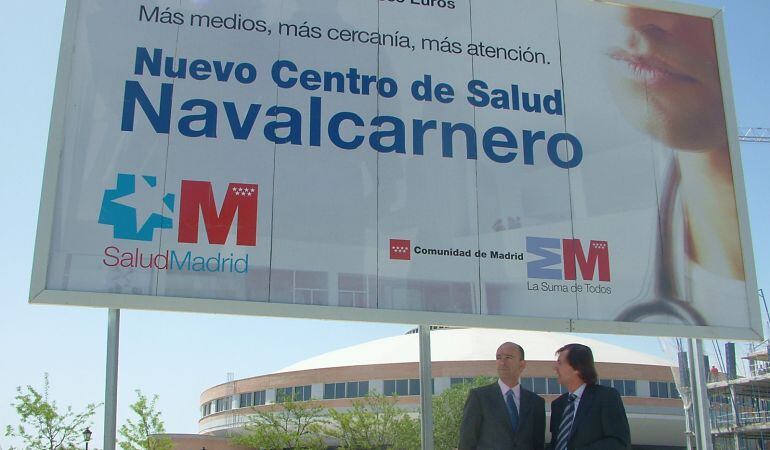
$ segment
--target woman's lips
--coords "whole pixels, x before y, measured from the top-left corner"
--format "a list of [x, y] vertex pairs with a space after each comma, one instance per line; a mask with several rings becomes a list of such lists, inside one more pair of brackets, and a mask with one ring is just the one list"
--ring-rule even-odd
[[625, 50], [615, 49], [608, 53], [609, 57], [623, 66], [625, 72], [629, 74], [631, 78], [638, 82], [642, 83], [649, 87], [664, 86], [669, 84], [682, 83], [695, 83], [696, 79], [688, 75], [675, 71], [667, 64], [659, 58], [651, 55], [645, 55], [633, 54]]

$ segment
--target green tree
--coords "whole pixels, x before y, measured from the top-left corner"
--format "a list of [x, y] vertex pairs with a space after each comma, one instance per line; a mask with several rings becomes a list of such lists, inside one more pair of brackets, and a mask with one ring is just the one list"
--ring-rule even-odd
[[136, 390], [137, 398], [136, 402], [130, 405], [130, 409], [136, 414], [138, 420], [127, 419], [125, 424], [120, 428], [119, 433], [123, 440], [118, 443], [123, 450], [171, 450], [173, 447], [173, 443], [169, 438], [157, 435], [165, 432], [164, 424], [161, 418], [161, 414], [157, 409], [156, 404], [158, 399], [158, 395], [154, 395], [150, 401], [140, 390]]
[[341, 448], [366, 450], [388, 448], [400, 450], [420, 449], [420, 427], [418, 421], [410, 417], [408, 413], [397, 406], [397, 400], [395, 396], [387, 397], [377, 393], [373, 393], [360, 400], [353, 400], [351, 408], [345, 411], [329, 409], [328, 413], [332, 421], [326, 432], [328, 436], [337, 440]]
[[81, 443], [83, 430], [91, 424], [91, 418], [99, 404], [88, 404], [83, 412], [74, 412], [70, 405], [64, 411], [60, 411], [55, 401], [49, 399], [49, 376], [45, 372], [42, 392], [28, 384], [24, 389], [20, 386], [16, 388], [17, 392], [15, 400], [11, 405], [19, 416], [19, 425], [6, 427], [5, 435], [9, 437], [18, 437], [25, 443], [24, 448], [32, 450], [53, 450], [74, 449]]
[[321, 415], [323, 409], [310, 402], [300, 402], [292, 400], [287, 400], [279, 404], [274, 405], [267, 410], [253, 410], [253, 414], [244, 428], [244, 433], [231, 439], [234, 444], [252, 448], [265, 449], [326, 449], [322, 436], [325, 420]]
[[495, 382], [494, 378], [488, 377], [478, 377], [470, 382], [457, 384], [444, 391], [439, 395], [433, 397], [433, 406], [434, 444], [436, 449], [441, 450], [453, 449], [457, 447], [459, 440], [459, 431], [465, 402], [469, 393], [470, 389]]

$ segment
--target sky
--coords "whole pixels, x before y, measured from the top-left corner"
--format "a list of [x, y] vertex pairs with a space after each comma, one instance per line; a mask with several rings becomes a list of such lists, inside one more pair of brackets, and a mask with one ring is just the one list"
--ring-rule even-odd
[[[11, 405], [17, 385], [42, 386], [44, 373], [50, 373], [50, 396], [61, 406], [72, 405], [77, 411], [87, 404], [103, 402], [107, 323], [106, 309], [29, 305], [27, 300], [51, 106], [65, 2], [61, 0], [43, 0], [35, 3], [5, 2], [0, 18], [0, 56], [4, 62], [0, 74], [0, 151], [8, 159], [0, 180], [0, 197], [4, 210], [0, 240], [0, 375], [0, 428], [18, 423]], [[121, 318], [118, 427], [128, 416], [127, 405], [135, 400], [134, 390], [161, 396], [158, 404], [169, 432], [196, 433], [199, 414], [198, 396], [204, 389], [226, 381], [228, 371], [238, 378], [269, 373], [310, 356], [372, 339], [404, 333], [414, 325], [394, 325], [123, 310]], [[770, 33], [767, 26], [770, 19], [770, 3], [766, 0], [704, 0], [690, 2], [725, 9], [725, 23], [738, 126], [770, 127]], [[767, 239], [770, 223], [770, 144], [742, 143], [741, 148], [759, 288], [767, 287], [770, 253]], [[650, 352], [659, 352], [655, 338], [614, 338], [625, 345]], [[103, 412], [101, 407], [94, 419], [92, 447], [101, 448]], [[5, 449], [20, 442], [0, 435], [0, 447]]]

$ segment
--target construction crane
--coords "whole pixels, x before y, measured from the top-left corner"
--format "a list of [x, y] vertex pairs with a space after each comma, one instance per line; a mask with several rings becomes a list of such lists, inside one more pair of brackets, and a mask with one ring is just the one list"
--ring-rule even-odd
[[770, 128], [750, 127], [740, 127], [739, 130], [739, 135], [738, 137], [740, 141], [751, 142], [770, 143]]

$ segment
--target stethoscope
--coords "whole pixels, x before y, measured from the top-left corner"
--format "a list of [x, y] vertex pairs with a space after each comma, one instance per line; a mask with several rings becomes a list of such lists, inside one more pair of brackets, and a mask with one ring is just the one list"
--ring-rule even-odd
[[652, 317], [673, 317], [686, 324], [697, 325], [708, 325], [702, 315], [693, 307], [691, 302], [682, 299], [674, 277], [675, 267], [673, 241], [674, 216], [678, 189], [681, 177], [678, 165], [675, 158], [666, 175], [665, 189], [661, 204], [661, 216], [664, 220], [659, 220], [657, 229], [660, 236], [659, 245], [655, 245], [655, 254], [648, 267], [645, 279], [651, 281], [644, 284], [642, 291], [633, 301], [644, 301], [627, 307], [616, 317], [615, 321], [634, 322], [640, 322]]

